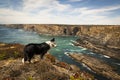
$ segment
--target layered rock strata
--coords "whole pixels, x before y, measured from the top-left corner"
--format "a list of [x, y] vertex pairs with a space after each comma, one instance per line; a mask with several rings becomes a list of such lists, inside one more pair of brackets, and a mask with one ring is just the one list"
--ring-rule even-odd
[[69, 54], [69, 56], [81, 63], [81, 62], [85, 64], [91, 68], [91, 69], [97, 73], [102, 75], [108, 78], [108, 79], [115, 80], [119, 80], [120, 79], [120, 75], [116, 73], [112, 67], [108, 65], [104, 62], [97, 59], [89, 56], [87, 55], [86, 55], [75, 53], [71, 54]]

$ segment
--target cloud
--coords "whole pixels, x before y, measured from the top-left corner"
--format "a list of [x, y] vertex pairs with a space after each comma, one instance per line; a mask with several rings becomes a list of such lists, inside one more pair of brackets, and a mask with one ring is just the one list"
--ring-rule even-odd
[[83, 0], [81, 0], [67, 0], [70, 2], [79, 2]]
[[72, 12], [76, 13], [87, 14], [94, 14], [92, 15], [97, 14], [101, 15], [98, 13], [104, 13], [109, 12], [115, 10], [120, 9], [120, 5], [116, 5], [118, 6], [109, 6], [101, 8], [94, 9], [90, 9], [87, 7], [79, 8], [73, 9], [75, 10]]
[[73, 10], [72, 14], [76, 14], [79, 19], [77, 20], [83, 23], [90, 24], [120, 24], [118, 21], [120, 19], [117, 17], [120, 17], [120, 16], [117, 16], [115, 17], [113, 14], [114, 18], [113, 19], [110, 15], [111, 13], [115, 14], [114, 11], [115, 10], [119, 10], [120, 8], [120, 6], [118, 5], [116, 6], [107, 6], [103, 8], [91, 9], [87, 7], [77, 8]]
[[38, 1], [34, 0], [24, 0], [23, 5], [23, 10], [26, 11], [33, 11], [38, 10], [38, 11], [43, 9], [47, 9], [56, 10], [63, 11], [69, 8], [71, 6], [69, 4], [63, 5], [65, 4], [60, 4], [59, 1], [55, 0], [36, 0]]
[[[46, 8], [46, 7], [51, 5], [52, 0], [36, 0], [38, 1], [34, 0], [24, 0], [23, 5], [23, 10], [26, 11], [31, 11], [36, 9], [45, 8]], [[55, 0], [53, 0], [53, 1], [54, 1]]]
[[[119, 10], [120, 8], [120, 6], [119, 5], [113, 6], [108, 6], [101, 8], [92, 9], [88, 7], [84, 7], [74, 8], [73, 5], [67, 4], [63, 4], [61, 3], [57, 0], [24, 0], [23, 3], [22, 9], [20, 10], [14, 10], [10, 8], [0, 8], [0, 19], [1, 19], [0, 23], [13, 23], [17, 24], [21, 23], [28, 24], [120, 24], [119, 22], [120, 20], [120, 16], [112, 17], [108, 16], [109, 14], [114, 13], [114, 10]], [[76, 0], [73, 1], [78, 1], [79, 0]]]

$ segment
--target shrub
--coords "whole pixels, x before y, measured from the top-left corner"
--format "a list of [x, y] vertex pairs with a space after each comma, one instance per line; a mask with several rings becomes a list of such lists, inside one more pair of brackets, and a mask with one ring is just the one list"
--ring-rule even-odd
[[19, 70], [11, 70], [10, 73], [10, 77], [16, 77], [20, 75], [21, 75], [22, 72]]

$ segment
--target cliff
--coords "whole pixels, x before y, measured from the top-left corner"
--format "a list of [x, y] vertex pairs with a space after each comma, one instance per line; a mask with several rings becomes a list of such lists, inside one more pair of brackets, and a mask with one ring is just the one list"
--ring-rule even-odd
[[[120, 53], [119, 55], [120, 49], [120, 25], [65, 25], [49, 24], [12, 24], [8, 25], [4, 25], [6, 26], [14, 28], [22, 28], [22, 29], [30, 31], [34, 31], [40, 34], [55, 35], [66, 36], [71, 35], [81, 37], [76, 41], [80, 44], [79, 45], [87, 48], [93, 51], [94, 52], [105, 54], [106, 54], [106, 50], [108, 53], [107, 55], [114, 58], [120, 59]], [[114, 56], [113, 54], [114, 52]]]
[[[4, 25], [6, 26], [14, 28], [21, 28], [25, 30], [32, 31], [34, 31], [40, 34], [54, 35], [67, 36], [71, 35], [76, 36], [77, 36], [80, 38], [76, 40], [77, 42], [73, 43], [77, 46], [80, 46], [85, 47], [90, 50], [94, 52], [106, 55], [112, 58], [115, 58], [120, 60], [120, 53], [119, 55], [120, 49], [120, 25], [57, 25], [41, 24], [22, 24], [24, 25], [20, 24], [21, 25], [15, 24], [17, 25], [13, 24], [15, 25]], [[71, 67], [66, 67], [67, 64], [63, 62], [63, 63], [61, 62], [56, 64], [56, 68], [55, 66], [53, 67], [57, 70], [55, 72], [59, 71], [57, 72], [64, 71], [61, 68], [61, 67], [69, 69]], [[77, 75], [77, 78], [81, 77], [81, 73], [80, 75], [77, 73], [73, 73], [76, 74], [72, 76], [66, 73], [69, 70], [65, 70], [64, 74], [66, 74], [70, 78], [74, 79]], [[104, 71], [102, 71], [106, 73], [105, 74], [106, 75], [110, 77], [109, 73], [110, 74], [112, 74], [115, 72], [111, 73], [113, 72], [108, 72], [108, 73]], [[94, 59], [87, 56], [87, 58], [93, 59], [91, 61], [92, 61], [95, 62], [96, 60], [97, 59], [93, 60]], [[50, 59], [52, 59], [52, 63], [50, 64], [55, 64], [53, 63], [55, 62], [53, 58]], [[39, 63], [35, 63], [35, 65], [40, 65], [41, 63], [40, 61]], [[102, 69], [96, 66], [94, 67], [98, 69], [99, 70], [101, 70]], [[43, 61], [43, 63], [47, 64], [47, 62]], [[85, 63], [87, 64], [90, 63], [90, 62]], [[93, 63], [91, 62], [92, 63], [90, 64], [95, 64]], [[100, 64], [98, 65], [101, 65], [101, 61]], [[103, 73], [99, 73], [102, 74], [104, 75]], [[1, 55], [4, 56], [6, 55]], [[58, 67], [59, 64], [59, 69]], [[88, 65], [91, 66], [92, 66], [92, 65]], [[9, 75], [11, 74], [6, 74]], [[87, 61], [89, 61], [88, 59]], [[54, 65], [50, 65], [52, 66]], [[106, 66], [105, 64], [104, 66]], [[34, 65], [33, 67], [35, 67]], [[10, 71], [9, 73], [11, 73]]]
[[81, 31], [82, 32], [78, 32], [78, 35], [81, 35], [82, 38], [82, 36], [88, 38], [90, 42], [92, 42], [94, 44], [101, 45], [109, 47], [119, 48], [120, 50], [120, 26], [92, 26], [94, 27], [89, 27], [83, 28], [82, 26]]
[[85, 72], [80, 71], [80, 70], [77, 66], [58, 61], [55, 57], [50, 54], [46, 54], [44, 60], [38, 60], [40, 59], [36, 57], [33, 59], [31, 60], [34, 60], [34, 63], [29, 64], [31, 63], [22, 64], [23, 50], [24, 45], [18, 44], [12, 44], [0, 43], [0, 80], [76, 80], [74, 79], [82, 80], [94, 80], [94, 77], [91, 75]]
[[91, 69], [97, 73], [102, 75], [106, 77], [110, 80], [119, 80], [120, 79], [120, 75], [119, 74], [115, 72], [115, 69], [107, 64], [103, 61], [88, 55], [84, 54], [72, 53], [73, 54], [69, 54], [69, 56], [81, 63], [81, 62], [90, 67], [90, 69]]
[[110, 47], [119, 48], [120, 50], [120, 25], [59, 25], [55, 24], [57, 25], [51, 24], [9, 24], [4, 26], [7, 26], [15, 28], [22, 28], [26, 30], [33, 31], [35, 31], [39, 33], [40, 34], [58, 35], [72, 35], [81, 37], [85, 37], [89, 38], [89, 41], [95, 44], [98, 44]]

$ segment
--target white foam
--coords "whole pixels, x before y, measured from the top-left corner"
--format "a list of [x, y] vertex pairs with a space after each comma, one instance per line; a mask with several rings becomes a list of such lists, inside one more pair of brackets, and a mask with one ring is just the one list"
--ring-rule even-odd
[[82, 49], [80, 50], [86, 50], [88, 49], [81, 46], [77, 46], [80, 48]]
[[89, 70], [92, 71], [91, 68], [90, 68], [86, 65], [83, 63], [81, 64]]
[[80, 49], [83, 50], [88, 50], [86, 48], [82, 48], [84, 49]]
[[69, 52], [64, 52], [65, 55], [69, 56]]
[[102, 55], [105, 56], [103, 57], [110, 58], [110, 57], [106, 55]]
[[18, 29], [18, 31], [22, 32], [23, 30], [22, 29]]
[[72, 43], [70, 43], [68, 44], [74, 46], [74, 44]]
[[89, 52], [89, 54], [95, 54], [93, 52]]
[[82, 63], [83, 66], [92, 72], [97, 73], [95, 72], [91, 69], [91, 68], [86, 65], [87, 64]]
[[120, 65], [120, 63], [116, 63], [114, 64]]
[[84, 48], [82, 46], [78, 46], [80, 48]]
[[72, 52], [81, 52], [83, 50], [80, 49], [78, 50], [69, 50]]
[[77, 41], [71, 40], [69, 41], [73, 42], [75, 42]]

